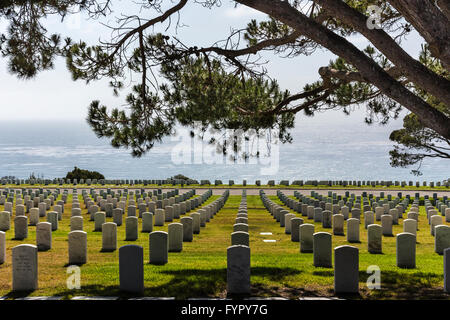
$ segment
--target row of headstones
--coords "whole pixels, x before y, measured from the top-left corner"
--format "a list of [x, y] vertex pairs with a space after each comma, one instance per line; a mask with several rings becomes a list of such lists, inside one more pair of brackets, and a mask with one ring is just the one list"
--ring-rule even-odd
[[246, 194], [246, 190], [242, 190], [242, 195], [241, 202], [239, 206], [237, 215], [235, 219], [235, 223], [233, 226], [233, 231], [231, 234], [231, 246], [240, 245], [249, 246], [249, 235], [248, 216], [247, 199]]
[[[393, 208], [398, 205], [401, 205], [406, 208], [413, 202], [421, 203], [420, 197], [420, 193], [416, 193], [413, 200], [410, 195], [406, 195], [403, 199], [402, 191], [398, 193], [397, 198], [393, 198], [391, 194], [388, 194], [386, 199], [384, 193], [385, 192], [380, 192], [379, 196], [375, 196], [371, 193], [363, 192], [361, 197], [347, 191], [345, 192], [345, 196], [338, 195], [330, 191], [328, 193], [328, 197], [321, 195], [315, 191], [311, 191], [311, 198], [304, 196], [299, 191], [294, 191], [294, 196], [302, 202], [308, 201], [314, 201], [315, 203], [328, 202], [333, 204], [346, 205], [351, 209], [354, 205], [360, 207], [361, 201], [362, 200], [364, 206], [372, 206], [373, 209], [376, 205], [381, 206], [388, 203]], [[443, 204], [450, 206], [450, 201], [447, 196], [442, 196], [442, 201], [438, 198], [436, 193], [434, 193], [432, 199], [427, 195], [424, 196], [424, 201], [429, 200], [437, 206]]]
[[[402, 186], [400, 187], [413, 186], [420, 187], [421, 183], [418, 181], [415, 182], [411, 181], [378, 181], [342, 180], [337, 181], [327, 180], [294, 180], [291, 185], [295, 185], [302, 186], [306, 185], [319, 186], [344, 186], [342, 187], [351, 186], [359, 186], [357, 187], [365, 186], [369, 186], [373, 187], [380, 186], [388, 186], [386, 187], [395, 186]], [[429, 187], [438, 187], [443, 186], [450, 187], [450, 179], [446, 180], [433, 182], [429, 182]], [[289, 180], [280, 181], [280, 185], [289, 185]], [[422, 181], [422, 186], [427, 186], [427, 181]]]
[[[97, 198], [97, 204], [89, 198], [84, 198], [85, 206], [88, 210], [88, 212], [91, 216], [91, 220], [93, 220], [95, 213], [100, 211], [105, 213], [107, 217], [113, 217], [115, 212], [126, 213], [130, 216], [136, 216], [137, 211], [139, 210], [139, 217], [142, 218], [142, 212], [149, 212], [156, 214], [157, 209], [165, 209], [172, 210], [174, 207], [183, 214], [188, 210], [189, 211], [193, 208], [197, 207], [212, 195], [212, 190], [209, 190], [200, 197], [188, 200], [195, 195], [195, 190], [191, 190], [183, 194], [173, 196], [170, 193], [170, 197], [163, 200], [157, 200], [153, 198], [147, 197], [145, 199], [139, 198], [137, 203], [133, 200], [128, 200], [128, 206], [125, 198], [120, 198], [120, 199], [109, 197], [107, 199]], [[76, 207], [78, 207], [79, 203], [75, 203]], [[72, 208], [74, 208], [74, 204], [72, 204]], [[181, 208], [178, 210], [178, 205]]]
[[[23, 244], [12, 248], [12, 291], [29, 291], [38, 289], [38, 249], [35, 245]], [[359, 289], [359, 248], [344, 245], [334, 248], [334, 289], [336, 293], [357, 293]], [[119, 258], [120, 290], [137, 293], [142, 293], [144, 289], [143, 254], [143, 247], [135, 245], [127, 245], [119, 248]], [[250, 247], [243, 245], [234, 245], [227, 248], [227, 291], [231, 294], [250, 294]], [[332, 267], [331, 258], [331, 235], [324, 232], [314, 233], [313, 243], [314, 265], [322, 267]], [[160, 231], [151, 232], [149, 237], [150, 249], [150, 264], [167, 264], [168, 240], [167, 233]], [[450, 247], [444, 251], [444, 291], [450, 293]], [[397, 265], [408, 268], [412, 266], [411, 249], [397, 256]], [[400, 247], [411, 248], [411, 234], [405, 234], [397, 237], [397, 253]], [[0, 264], [5, 261], [5, 248], [3, 239], [5, 234], [0, 231]], [[75, 238], [82, 239], [85, 243], [84, 234], [72, 234], [72, 238], [69, 237], [69, 242]]]
[[[374, 198], [371, 193], [367, 199], [367, 195], [359, 196], [352, 194], [348, 197], [348, 193], [343, 199], [342, 197], [330, 192], [328, 198], [320, 195], [314, 191], [311, 192], [311, 197], [304, 196], [297, 191], [295, 191], [294, 196], [301, 201], [298, 205], [305, 204], [313, 205], [316, 207], [320, 207], [324, 210], [328, 210], [332, 211], [345, 206], [350, 210], [354, 208], [365, 211], [374, 211], [377, 206], [384, 207], [386, 212], [390, 209], [396, 208], [403, 211], [410, 203], [408, 198], [401, 200], [401, 196], [394, 199], [388, 195], [387, 199], [382, 197], [382, 196]], [[283, 201], [286, 205], [291, 206], [292, 199], [289, 198], [280, 191], [278, 191], [278, 195], [281, 201]], [[297, 209], [301, 211], [301, 207]]]
[[[160, 185], [167, 184], [171, 185], [194, 184], [199, 184], [199, 181], [194, 179], [166, 179], [162, 180], [134, 179], [77, 179], [7, 179], [1, 179], [0, 184], [4, 185], [9, 184], [21, 185], [22, 184], [42, 184], [46, 185], [53, 184], [57, 185], [70, 184], [85, 184], [89, 185], [94, 184], [99, 184], [103, 185], [107, 184], [122, 185]], [[317, 186], [321, 185], [326, 186], [346, 186], [350, 185], [357, 186], [370, 186], [374, 187], [379, 185], [384, 186], [400, 186], [402, 187], [415, 185], [417, 187], [430, 185], [430, 187], [439, 186], [450, 187], [450, 179], [433, 182], [422, 181], [422, 185], [419, 181], [414, 182], [412, 181], [391, 181], [351, 180], [293, 180], [291, 184], [300, 186], [307, 185]], [[289, 186], [289, 180], [280, 180], [279, 185]], [[200, 184], [211, 184], [209, 180], [200, 180]], [[269, 180], [267, 184], [270, 185], [275, 185], [275, 180]], [[230, 185], [234, 184], [234, 180], [229, 180]], [[256, 184], [261, 185], [260, 180], [256, 180]], [[243, 184], [245, 186], [246, 180], [244, 180]]]
[[249, 241], [248, 218], [248, 214], [246, 190], [243, 190], [241, 202], [238, 209], [238, 213], [233, 228], [233, 232], [231, 235], [231, 246], [227, 248], [227, 294], [250, 294], [250, 250]]
[[[30, 214], [30, 223], [28, 223], [28, 217], [23, 214], [15, 217], [14, 222], [15, 226], [14, 230], [15, 234], [14, 240], [25, 240], [28, 236], [28, 225], [36, 226], [36, 239], [38, 250], [43, 251], [51, 249], [52, 237], [52, 231], [58, 230], [59, 221], [62, 220], [62, 214], [64, 206], [57, 205], [53, 207], [55, 211], [48, 212], [47, 217], [47, 222], [39, 222], [39, 216], [45, 216], [45, 211], [37, 211], [38, 209], [32, 208]], [[155, 225], [163, 225], [165, 221], [173, 221], [173, 216], [178, 219], [180, 211], [177, 204], [172, 207], [168, 207], [165, 209], [159, 209], [158, 215], [155, 216]], [[78, 203], [77, 207], [72, 209], [72, 215], [70, 223], [71, 231], [83, 230], [83, 219], [81, 215], [81, 210]], [[136, 217], [128, 219], [127, 217], [126, 230], [127, 240], [137, 240], [137, 234], [138, 222]], [[0, 212], [0, 231], [8, 231], [10, 228], [10, 214], [7, 212]], [[151, 232], [153, 227], [153, 214], [146, 212], [143, 216], [143, 232]], [[104, 212], [96, 212], [95, 227], [95, 231], [102, 231], [102, 224], [106, 222], [106, 216]], [[114, 217], [115, 225], [122, 225], [122, 212], [118, 209]], [[212, 195], [212, 191], [209, 190], [200, 197], [201, 204]], [[189, 211], [192, 209], [188, 206]], [[166, 215], [166, 210], [169, 213]]]
[[[169, 224], [169, 232], [157, 231], [149, 233], [149, 263], [159, 265], [168, 263], [168, 252], [180, 252], [182, 249], [182, 241], [192, 241], [194, 226], [193, 217], [185, 217], [181, 219], [181, 223], [175, 223]], [[13, 291], [30, 290], [36, 290], [38, 286], [38, 265], [37, 261], [39, 248], [40, 247], [28, 244], [24, 244], [12, 248], [12, 264]], [[119, 248], [120, 285], [121, 289], [126, 291], [139, 292], [143, 292], [143, 248], [135, 245], [129, 245]], [[69, 233], [68, 238], [68, 245], [69, 265], [81, 265], [87, 263], [87, 233], [83, 231], [77, 230]], [[117, 226], [113, 223], [104, 223], [102, 233], [102, 251], [112, 251], [117, 245]], [[210, 204], [213, 209], [213, 215], [217, 213], [224, 205], [230, 193], [226, 190], [221, 197]], [[6, 259], [6, 252], [5, 233], [0, 231], [0, 263], [4, 263]]]
[[[58, 191], [54, 194], [48, 194], [47, 191], [42, 193], [38, 191], [34, 194], [24, 195], [24, 199], [17, 197], [16, 202], [16, 215], [22, 216], [26, 213], [31, 213], [30, 219], [32, 225], [36, 225], [36, 217], [44, 217], [46, 212], [53, 206], [54, 211], [56, 211], [61, 215], [64, 211], [64, 206], [67, 202], [67, 197], [68, 195], [67, 190], [62, 194], [62, 199], [58, 201], [54, 200], [58, 197]], [[13, 212], [13, 197], [10, 197], [5, 203], [5, 199], [0, 199], [0, 204], [4, 204], [4, 211], [9, 211], [11, 216]], [[80, 205], [76, 193], [74, 193], [72, 207], [74, 209], [79, 209]], [[38, 210], [38, 216], [36, 210], [31, 210], [36, 207]], [[17, 194], [21, 196], [23, 194]]]
[[[260, 195], [265, 206], [272, 215], [280, 222], [280, 226], [285, 228], [285, 233], [291, 233], [291, 241], [300, 241], [300, 252], [314, 252], [315, 248], [314, 241], [314, 236], [321, 233], [314, 233], [314, 224], [304, 224], [302, 218], [296, 218], [296, 216], [270, 200], [261, 189]], [[397, 247], [397, 266], [404, 268], [415, 268], [416, 235], [417, 225], [417, 221], [413, 219], [406, 219], [404, 226], [404, 232], [396, 235]], [[373, 223], [373, 212], [367, 212], [366, 221], [366, 228], [368, 231], [368, 253], [382, 253], [382, 235], [392, 235], [392, 216], [388, 215], [382, 215], [382, 226]], [[450, 247], [450, 227], [446, 226], [441, 226], [440, 237], [435, 240], [435, 251], [440, 254], [443, 254], [443, 250]], [[348, 235], [347, 240], [350, 242], [359, 242], [359, 219], [352, 218], [347, 220], [347, 229]], [[338, 235], [344, 235], [343, 229], [344, 219], [342, 214], [335, 214], [333, 217], [333, 234]], [[330, 248], [326, 257], [327, 261], [331, 261], [331, 234], [325, 232], [326, 236], [321, 236], [328, 239]], [[327, 220], [327, 227], [331, 220], [331, 211], [325, 211], [324, 220]], [[371, 217], [372, 221], [368, 220], [369, 213], [372, 213]]]
[[[450, 209], [448, 206], [441, 203], [437, 203], [438, 210], [432, 206], [431, 202], [425, 199], [425, 208], [427, 216], [427, 221], [430, 227], [430, 233], [435, 239], [435, 252], [439, 254], [443, 254], [444, 250], [450, 246], [450, 226], [444, 225], [442, 216], [445, 216], [445, 221], [450, 223]], [[441, 214], [438, 214], [440, 210]]]
[[[129, 226], [130, 230], [135, 230], [137, 227], [138, 218], [142, 218], [142, 232], [151, 232], [154, 224], [156, 226], [163, 226], [165, 222], [170, 222], [174, 219], [179, 219], [181, 215], [183, 215], [200, 206], [212, 195], [212, 191], [210, 189], [202, 195], [193, 199], [187, 199], [184, 201], [165, 206], [165, 208], [159, 208], [157, 209], [153, 206], [148, 207], [141, 204], [139, 206], [139, 214], [137, 215], [135, 206], [129, 206], [127, 211], [126, 226]], [[113, 217], [113, 222], [120, 226], [122, 225], [123, 217], [125, 211], [122, 207], [113, 209], [112, 214], [104, 211], [98, 211], [99, 207], [94, 205], [87, 208], [94, 222], [94, 231], [101, 231], [102, 224], [106, 221], [106, 217]], [[136, 232], [130, 232], [130, 239], [135, 237]], [[191, 195], [190, 191], [187, 196]], [[172, 204], [171, 200], [168, 204]], [[169, 198], [173, 200], [175, 198]]]
[[[347, 220], [347, 241], [352, 242], [359, 242], [359, 233], [360, 213], [359, 209], [352, 209], [352, 218], [349, 220], [349, 213], [345, 206], [340, 208], [334, 204], [332, 208], [328, 207], [324, 212], [321, 208], [301, 204], [302, 215], [314, 220], [314, 222], [322, 222], [322, 228], [333, 228], [333, 235], [344, 235], [344, 220]], [[395, 209], [389, 209], [390, 205], [384, 204], [383, 207], [375, 207], [375, 213], [372, 211], [364, 211], [364, 223], [365, 229], [376, 221], [381, 221], [382, 236], [393, 236], [393, 225], [399, 225], [399, 219], [403, 219], [403, 206], [397, 205]], [[428, 201], [427, 212], [431, 235], [435, 236], [435, 252], [439, 254], [443, 254], [443, 250], [450, 246], [450, 227], [443, 224], [442, 219]], [[417, 237], [418, 224], [419, 220], [419, 211], [418, 200], [414, 200], [406, 219], [403, 222], [403, 232], [410, 233]], [[274, 214], [278, 221], [283, 220], [290, 219], [292, 216], [277, 217], [289, 211], [282, 211], [282, 207], [278, 207]], [[280, 192], [280, 198], [286, 204], [290, 204], [292, 199], [288, 198]], [[450, 217], [450, 210], [448, 210], [446, 216]], [[287, 224], [285, 221], [280, 223]]]
[[[334, 248], [334, 289], [335, 293], [359, 293], [359, 249], [353, 246], [343, 245]], [[250, 294], [251, 290], [250, 285], [250, 277], [251, 273], [250, 262], [250, 247], [242, 245], [230, 246], [227, 250], [227, 287], [228, 293], [235, 294]], [[314, 256], [314, 266], [319, 267], [332, 267], [332, 249], [331, 234], [324, 232], [318, 232], [313, 235], [312, 251]], [[397, 236], [397, 266], [404, 268], [415, 268], [415, 247], [413, 244], [415, 237], [408, 233], [404, 233]], [[450, 247], [444, 251], [444, 291], [450, 294]]]
[[[53, 197], [52, 202], [61, 195], [62, 200], [66, 203], [69, 192], [66, 188], [62, 194], [60, 189], [58, 188], [52, 191], [42, 189], [36, 190], [28, 188], [28, 189], [23, 188], [20, 190], [5, 189], [1, 192], [0, 199], [0, 205], [4, 205], [6, 201], [13, 203], [15, 198], [22, 204], [29, 200], [34, 200], [34, 207], [37, 207], [38, 202], [44, 202], [44, 199], [51, 198]], [[172, 190], [163, 194], [161, 189], [153, 190], [153, 193], [147, 192], [143, 189], [133, 191], [129, 191], [126, 188], [123, 192], [120, 189], [115, 191], [110, 189], [105, 190], [101, 189], [99, 194], [96, 190], [91, 188], [89, 193], [94, 200], [99, 196], [106, 200], [108, 196], [110, 197], [117, 198], [121, 197], [127, 199], [129, 194], [131, 200], [142, 198], [146, 198], [148, 196], [156, 196], [158, 201], [167, 198], [178, 195], [178, 189]], [[78, 197], [78, 189], [73, 189], [72, 191], [74, 199]], [[82, 193], [83, 199], [88, 195], [87, 191], [83, 188]]]
[[[154, 201], [156, 208], [161, 208], [165, 205], [181, 202], [194, 195], [195, 195], [195, 190], [191, 190], [181, 195], [180, 196], [178, 188], [165, 193], [157, 193], [161, 190], [153, 190], [153, 194], [145, 192], [141, 194], [137, 190], [135, 195], [133, 191], [123, 194], [114, 192], [110, 193], [103, 192], [99, 194], [94, 191], [89, 194], [83, 193], [82, 197], [86, 208], [95, 203], [104, 211], [112, 205], [112, 209], [119, 207], [125, 208], [128, 200], [128, 205], [147, 204]], [[129, 194], [129, 201], [128, 199]]]
[[0, 184], [5, 185], [9, 184], [22, 185], [26, 184], [33, 185], [49, 185], [51, 184], [56, 185], [71, 184], [75, 185], [80, 184], [85, 184], [89, 185], [93, 184], [110, 185], [158, 185], [169, 184], [174, 185], [185, 184], [190, 181], [198, 181], [191, 179], [158, 179], [154, 180], [146, 179], [68, 179], [56, 178], [54, 179], [1, 179]]
[[[141, 203], [148, 198], [155, 201], [158, 199], [161, 200], [168, 197], [168, 193], [161, 194], [157, 194], [157, 190], [153, 190], [155, 193], [149, 192], [144, 192], [141, 194], [137, 189], [135, 194], [134, 191], [128, 191], [121, 193], [122, 190], [112, 191], [111, 193], [109, 189], [107, 190], [109, 191], [101, 190], [98, 193], [96, 190], [92, 190], [88, 193], [86, 190], [82, 190], [82, 200], [84, 204], [85, 208], [87, 208], [89, 202], [93, 202], [98, 205], [102, 206], [103, 210], [106, 203], [112, 203], [115, 209], [120, 201], [127, 203], [127, 201], [135, 205], [137, 202]], [[172, 190], [171, 192], [178, 195], [178, 189], [176, 190]], [[79, 200], [75, 196], [74, 199]]]

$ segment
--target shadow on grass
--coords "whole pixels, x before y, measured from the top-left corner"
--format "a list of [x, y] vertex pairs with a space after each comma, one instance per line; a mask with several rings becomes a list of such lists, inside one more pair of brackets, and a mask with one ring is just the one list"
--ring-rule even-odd
[[[119, 284], [106, 286], [100, 285], [89, 285], [85, 286], [81, 283], [81, 290], [63, 290], [53, 295], [66, 298], [70, 298], [74, 296], [114, 296], [123, 299], [142, 296], [149, 297], [174, 297], [177, 299], [184, 299], [198, 297], [215, 297], [226, 298], [227, 294], [226, 290], [227, 274], [226, 267], [221, 269], [199, 270], [194, 269], [174, 270], [161, 271], [161, 274], [168, 276], [170, 280], [160, 285], [149, 287], [148, 282], [143, 294], [128, 293], [120, 291]], [[299, 270], [288, 268], [255, 267], [251, 269], [251, 275], [257, 277], [263, 277], [270, 281], [282, 282], [284, 278], [299, 273]], [[251, 296], [257, 296], [278, 295], [276, 291], [264, 285], [257, 284], [251, 288]], [[6, 295], [13, 298], [28, 296], [32, 292], [11, 292]], [[244, 296], [229, 296], [229, 298], [241, 298]]]
[[[441, 284], [442, 276], [434, 273], [416, 272], [407, 273], [391, 271], [381, 271], [381, 290], [371, 290], [367, 288], [366, 283], [371, 274], [367, 274], [364, 270], [359, 271], [360, 294], [344, 294], [334, 295], [333, 288], [307, 288], [290, 286], [285, 282], [285, 278], [294, 275], [298, 275], [301, 271], [290, 268], [264, 267], [254, 267], [251, 271], [252, 279], [251, 292], [250, 296], [257, 297], [268, 297], [281, 296], [286, 298], [295, 299], [304, 296], [310, 297], [329, 296], [335, 296], [347, 299], [450, 299], [450, 295], [444, 294]], [[75, 296], [114, 296], [123, 299], [142, 296], [149, 297], [173, 297], [180, 299], [205, 297], [233, 298], [243, 298], [244, 296], [227, 295], [226, 288], [226, 268], [219, 269], [199, 270], [193, 269], [161, 271], [161, 274], [168, 276], [169, 280], [162, 284], [150, 287], [148, 283], [142, 295], [123, 292], [119, 290], [119, 282], [115, 285], [89, 285], [85, 286], [81, 282], [81, 290], [63, 290], [53, 295], [68, 298]], [[312, 273], [317, 276], [330, 277], [334, 276], [333, 270], [317, 270]], [[26, 297], [33, 292], [12, 292], [7, 293], [8, 298]], [[271, 282], [275, 282], [280, 285], [271, 286], [264, 283], [260, 283], [256, 277], [260, 277]]]
[[[348, 299], [358, 299], [362, 298], [369, 299], [450, 299], [450, 295], [444, 294], [442, 286], [440, 287], [442, 279], [440, 275], [433, 273], [419, 272], [407, 273], [391, 271], [381, 271], [381, 289], [369, 289], [366, 285], [368, 279], [372, 274], [365, 271], [359, 271], [359, 280], [361, 289], [358, 295], [347, 294], [343, 295], [341, 294], [336, 296]], [[334, 271], [330, 270], [313, 271], [313, 275], [325, 277], [334, 277]]]
[[[370, 291], [369, 299], [405, 299], [450, 299], [450, 295], [445, 295], [441, 286], [442, 276], [434, 273], [417, 271], [411, 273], [407, 273], [391, 271], [381, 271], [381, 289], [377, 290], [370, 290], [365, 286], [365, 291]], [[372, 275], [360, 270], [360, 283], [366, 283], [368, 278]]]

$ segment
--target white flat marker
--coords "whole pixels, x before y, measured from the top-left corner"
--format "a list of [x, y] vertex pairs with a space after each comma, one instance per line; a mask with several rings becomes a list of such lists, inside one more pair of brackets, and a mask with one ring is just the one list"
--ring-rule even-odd
[[276, 242], [276, 240], [266, 239], [262, 240], [265, 242]]
[[261, 232], [260, 235], [272, 235], [272, 233], [270, 232]]

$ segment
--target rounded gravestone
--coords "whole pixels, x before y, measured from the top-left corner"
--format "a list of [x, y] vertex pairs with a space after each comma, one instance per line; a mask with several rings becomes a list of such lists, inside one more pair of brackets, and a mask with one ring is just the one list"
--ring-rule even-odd
[[54, 231], [58, 230], [58, 221], [59, 223], [58, 217], [58, 213], [54, 211], [50, 211], [52, 212], [48, 212], [47, 217], [47, 222], [51, 223], [52, 227], [52, 231]]
[[405, 219], [403, 222], [403, 232], [411, 233], [415, 235], [416, 237], [417, 233], [417, 221], [413, 219]]
[[165, 221], [169, 222], [173, 221], [174, 215], [174, 211], [173, 206], [166, 206], [165, 209]]
[[435, 227], [443, 224], [442, 221], [442, 217], [439, 215], [432, 215], [430, 219], [430, 227], [431, 235], [435, 236]]
[[25, 206], [23, 205], [16, 205], [16, 216], [21, 216], [25, 215]]
[[81, 216], [82, 214], [81, 209], [79, 208], [72, 208], [71, 213], [71, 217], [77, 216]]
[[154, 225], [157, 226], [164, 226], [165, 218], [165, 210], [161, 208], [159, 208], [155, 210], [154, 221]]
[[334, 249], [334, 287], [335, 293], [357, 293], [359, 290], [359, 249], [352, 246], [345, 245], [343, 246], [339, 246]]
[[196, 212], [200, 214], [200, 227], [205, 227], [206, 225], [207, 216], [206, 215], [206, 210], [202, 209], [201, 209]]
[[450, 248], [450, 226], [444, 225], [439, 225], [435, 227], [435, 252], [441, 255], [443, 254], [445, 249]]
[[102, 226], [106, 221], [106, 216], [105, 212], [101, 211], [94, 213], [94, 231], [96, 231], [97, 232], [102, 230]]
[[351, 214], [352, 218], [358, 219], [360, 222], [361, 211], [360, 209], [354, 208], [351, 210]]
[[314, 208], [314, 222], [322, 222], [323, 220], [323, 213], [322, 208]]
[[117, 248], [117, 226], [115, 223], [111, 222], [107, 222], [102, 225], [102, 251], [107, 252], [111, 252], [116, 250]]
[[398, 225], [398, 223], [399, 213], [397, 209], [390, 209], [389, 211], [389, 215], [393, 216], [392, 217], [393, 225]]
[[332, 228], [332, 212], [328, 210], [324, 210], [322, 213], [322, 227], [325, 228]]
[[381, 218], [381, 222], [382, 232], [383, 236], [392, 236], [393, 234], [393, 228], [392, 230], [393, 222], [393, 217], [390, 215], [382, 215]]
[[233, 232], [242, 231], [244, 232], [248, 232], [248, 225], [243, 223], [237, 223], [239, 224], [234, 224], [233, 227]]
[[314, 217], [314, 206], [307, 206], [307, 218], [309, 219], [313, 219]]
[[143, 251], [143, 247], [136, 245], [126, 245], [119, 248], [119, 272], [120, 290], [123, 291], [135, 293], [143, 293], [144, 289], [144, 280]]
[[196, 212], [192, 213], [191, 212], [190, 216], [193, 220], [193, 224], [192, 226], [194, 235], [195, 234], [199, 234], [200, 232], [200, 214]]
[[176, 204], [173, 204], [173, 218], [175, 219], [179, 219], [180, 217], [180, 206], [177, 202]]
[[142, 232], [145, 233], [149, 233], [153, 231], [153, 214], [150, 212], [143, 212], [142, 215]]
[[333, 221], [332, 225], [333, 229], [333, 234], [336, 235], [344, 235], [344, 215], [340, 214], [336, 214], [332, 216]]
[[74, 216], [70, 218], [70, 230], [73, 231], [79, 230], [83, 231], [83, 217], [79, 216]]
[[149, 263], [151, 264], [162, 265], [168, 263], [168, 236], [167, 232], [159, 231], [155, 231], [149, 234], [149, 245], [150, 249], [149, 256]]
[[250, 246], [249, 245], [249, 235], [247, 232], [237, 231], [239, 232], [235, 232], [231, 233], [231, 246], [238, 245]]
[[384, 213], [384, 208], [382, 207], [376, 207], [375, 210], [375, 217], [376, 221], [381, 221], [381, 217]]
[[235, 220], [235, 224], [241, 223], [249, 225], [248, 224], [248, 218], [239, 217], [241, 218], [236, 218]]
[[12, 248], [12, 291], [33, 291], [38, 289], [38, 249], [36, 246], [28, 244], [23, 244]]
[[416, 264], [416, 238], [414, 234], [408, 233], [401, 233], [396, 236], [396, 246], [397, 266], [400, 268], [415, 268]]
[[332, 267], [332, 234], [325, 232], [318, 232], [313, 234], [313, 259], [315, 267], [322, 267], [327, 268]]
[[241, 245], [237, 245], [235, 246], [231, 246], [227, 248], [227, 294], [250, 294], [250, 247]]
[[294, 242], [299, 242], [300, 240], [300, 236], [299, 229], [300, 225], [302, 225], [304, 221], [302, 218], [294, 218], [290, 220], [291, 226], [291, 241]]
[[289, 211], [284, 209], [280, 211], [279, 219], [280, 225], [280, 227], [285, 227], [285, 215], [289, 214]]
[[87, 232], [76, 230], [78, 231], [73, 231], [68, 234], [68, 250], [69, 260], [68, 265], [79, 265], [87, 263]]
[[112, 203], [106, 203], [105, 206], [105, 211], [106, 217], [112, 217], [113, 215], [113, 211], [114, 207]]
[[381, 225], [373, 224], [368, 226], [368, 252], [373, 254], [377, 254], [382, 253], [382, 229]]
[[351, 218], [347, 220], [347, 241], [351, 243], [359, 243], [360, 241], [360, 224], [359, 220], [354, 218]]
[[130, 205], [129, 207], [128, 205], [127, 211], [128, 217], [135, 217], [136, 215], [136, 210], [137, 210], [136, 206], [132, 205]]
[[292, 230], [291, 220], [296, 217], [295, 214], [294, 214], [289, 213], [284, 216], [285, 222], [285, 234], [291, 234]]
[[183, 226], [183, 241], [186, 242], [192, 242], [193, 238], [193, 219], [190, 217], [182, 217], [180, 220]]
[[36, 245], [38, 249], [38, 251], [46, 251], [51, 249], [52, 245], [52, 228], [51, 223], [45, 222], [41, 222], [36, 225]]
[[130, 216], [125, 219], [126, 229], [126, 241], [136, 241], [138, 238], [138, 217], [134, 216]]
[[58, 213], [58, 220], [61, 221], [62, 219], [62, 212], [63, 214], [62, 207], [59, 205], [55, 205], [53, 208], [54, 211]]
[[115, 208], [114, 210], [113, 208], [113, 222], [116, 223], [117, 226], [121, 226], [123, 223], [123, 209], [119, 208]]
[[1, 213], [0, 211], [0, 231], [1, 231], [5, 232], [9, 230], [11, 226], [11, 218], [10, 213], [6, 211], [2, 211]]
[[315, 228], [313, 224], [303, 224], [299, 226], [300, 244], [300, 252], [305, 253], [309, 253], [313, 252], [313, 240], [314, 228]]
[[374, 212], [370, 211], [366, 211], [364, 214], [364, 221], [365, 229], [367, 229], [368, 225], [373, 224], [374, 224], [375, 217]]
[[14, 224], [15, 240], [22, 240], [27, 238], [28, 236], [28, 217], [26, 216], [19, 216], [14, 218]]
[[90, 221], [95, 221], [95, 215], [98, 211], [99, 213], [99, 207], [97, 205], [93, 205], [89, 207], [88, 211], [90, 215]]
[[168, 247], [169, 245], [168, 251], [171, 252], [181, 252], [183, 247], [183, 225], [180, 223], [172, 223], [168, 225]]

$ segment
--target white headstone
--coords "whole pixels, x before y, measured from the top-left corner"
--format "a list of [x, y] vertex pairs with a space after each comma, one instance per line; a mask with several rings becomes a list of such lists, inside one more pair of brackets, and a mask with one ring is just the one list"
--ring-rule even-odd
[[45, 222], [41, 222], [36, 225], [36, 245], [38, 249], [38, 251], [46, 251], [51, 249], [52, 245], [52, 228], [51, 223]]
[[36, 246], [28, 244], [23, 244], [12, 248], [12, 291], [33, 291], [38, 289], [38, 249]]

